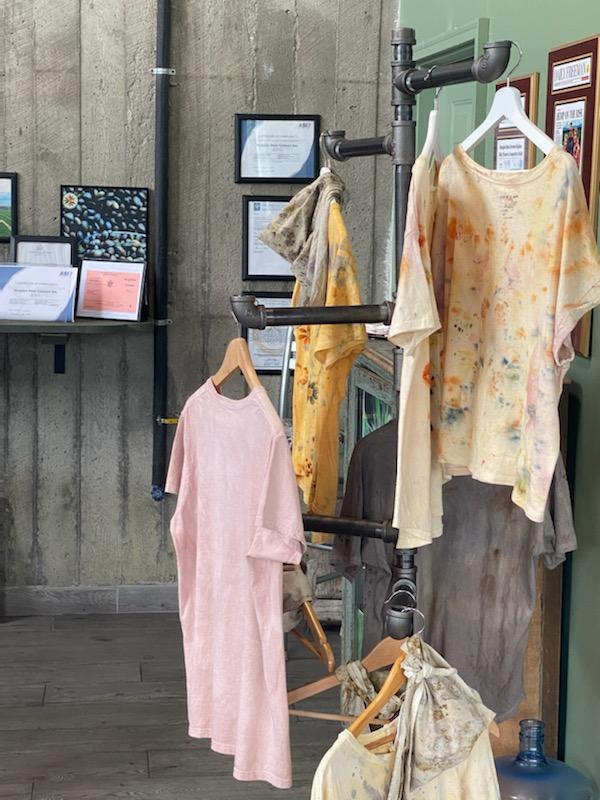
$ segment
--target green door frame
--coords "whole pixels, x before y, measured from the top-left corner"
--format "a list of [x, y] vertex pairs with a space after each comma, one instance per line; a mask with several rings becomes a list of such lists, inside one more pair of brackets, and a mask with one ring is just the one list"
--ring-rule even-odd
[[[448, 64], [456, 61], [475, 57], [483, 51], [483, 45], [489, 40], [490, 22], [489, 18], [477, 18], [465, 25], [417, 44], [414, 51], [416, 60], [419, 66], [428, 68], [435, 65]], [[487, 112], [487, 105], [488, 85], [475, 82], [474, 86], [475, 100], [475, 121], [477, 125], [484, 119]], [[417, 112], [417, 120], [424, 121], [426, 113], [433, 107], [433, 97], [431, 92], [419, 94]], [[485, 161], [485, 141], [474, 150], [474, 158], [481, 163]]]

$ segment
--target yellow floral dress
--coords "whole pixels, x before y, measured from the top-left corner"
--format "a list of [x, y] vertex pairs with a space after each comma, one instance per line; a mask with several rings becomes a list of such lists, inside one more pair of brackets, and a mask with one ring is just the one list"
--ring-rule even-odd
[[[356, 358], [364, 348], [367, 337], [363, 324], [297, 326], [295, 333], [297, 351], [293, 399], [293, 461], [298, 483], [309, 513], [332, 515], [336, 508], [339, 467], [339, 413], [340, 403], [345, 394], [348, 375]], [[330, 205], [328, 224], [329, 260], [325, 306], [360, 305], [361, 299], [354, 257], [339, 203], [334, 200]], [[298, 305], [300, 285], [297, 281], [292, 303]], [[328, 541], [329, 536], [315, 533], [312, 541]]]

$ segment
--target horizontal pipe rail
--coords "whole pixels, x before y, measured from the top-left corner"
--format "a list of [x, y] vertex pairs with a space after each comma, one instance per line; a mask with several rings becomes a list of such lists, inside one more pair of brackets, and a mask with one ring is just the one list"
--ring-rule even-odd
[[394, 306], [392, 302], [387, 301], [381, 304], [367, 305], [321, 307], [322, 306], [305, 306], [286, 308], [272, 308], [256, 303], [256, 298], [251, 295], [236, 295], [231, 297], [231, 306], [235, 318], [244, 328], [259, 329], [276, 326], [326, 324], [361, 323], [381, 323], [390, 324]]
[[378, 522], [366, 520], [358, 520], [351, 518], [320, 516], [303, 514], [304, 531], [307, 531], [376, 539], [391, 543], [396, 543], [399, 531], [393, 527], [390, 521]]
[[425, 89], [462, 83], [474, 80], [481, 83], [488, 83], [497, 80], [504, 72], [509, 62], [511, 49], [511, 41], [487, 42], [483, 47], [483, 54], [476, 59], [470, 59], [446, 65], [435, 66], [427, 69], [420, 69], [410, 68], [401, 72], [395, 76], [394, 83], [399, 90], [413, 95]]
[[330, 157], [339, 161], [343, 161], [355, 157], [392, 154], [392, 138], [390, 134], [380, 137], [365, 138], [349, 140], [345, 138], [346, 132], [342, 130], [326, 131], [322, 136], [323, 147]]

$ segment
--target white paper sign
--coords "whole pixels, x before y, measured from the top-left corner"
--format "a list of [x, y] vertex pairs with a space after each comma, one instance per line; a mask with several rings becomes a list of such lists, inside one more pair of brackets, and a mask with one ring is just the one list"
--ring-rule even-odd
[[[287, 326], [268, 327], [263, 330], [249, 329], [247, 333], [249, 349], [254, 366], [258, 370], [274, 372], [282, 372], [283, 358], [287, 333]], [[265, 297], [256, 295], [257, 303], [273, 308], [290, 307], [292, 298]], [[291, 369], [295, 368], [295, 360], [292, 358]], [[296, 348], [293, 344], [293, 353]]]
[[[311, 177], [311, 172], [306, 168], [313, 149], [315, 132], [314, 122], [305, 120], [245, 120], [242, 135], [243, 146], [241, 158], [241, 177], [249, 178]], [[243, 134], [249, 130], [247, 137]]]
[[260, 234], [289, 201], [285, 199], [281, 201], [249, 200], [248, 205], [248, 277], [258, 276], [279, 277], [293, 277], [290, 263], [278, 254], [259, 239]]
[[554, 65], [552, 75], [552, 92], [580, 86], [590, 85], [591, 81], [591, 76], [592, 56], [587, 56], [579, 59]]
[[497, 139], [496, 144], [496, 169], [500, 171], [509, 171], [524, 170], [526, 167], [526, 137], [514, 137]]
[[53, 266], [27, 266], [3, 263], [0, 267], [0, 319], [8, 320], [62, 322], [73, 322], [76, 285], [77, 281], [77, 270], [71, 267]]
[[16, 262], [31, 265], [71, 266], [72, 260], [72, 245], [68, 243], [58, 242], [28, 241], [22, 241], [17, 243], [16, 248]]
[[573, 156], [580, 170], [582, 165], [583, 129], [585, 118], [585, 99], [572, 102], [556, 104], [554, 111], [554, 141]]

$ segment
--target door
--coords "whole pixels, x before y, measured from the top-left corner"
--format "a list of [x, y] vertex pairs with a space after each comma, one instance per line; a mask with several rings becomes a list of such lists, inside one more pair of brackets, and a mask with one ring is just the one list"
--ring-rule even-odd
[[[441, 123], [440, 130], [442, 151], [445, 156], [459, 143], [484, 119], [487, 108], [487, 87], [476, 82], [446, 87], [440, 92], [438, 98]], [[431, 40], [415, 48], [415, 58], [419, 67], [432, 69], [436, 66], [473, 58], [482, 52], [483, 44], [488, 41], [489, 27], [489, 20], [481, 18], [468, 25]], [[416, 114], [417, 128], [417, 155], [422, 148], [426, 137], [429, 114], [434, 104], [434, 90], [423, 92], [418, 97]], [[485, 143], [474, 151], [475, 160], [483, 159]]]

